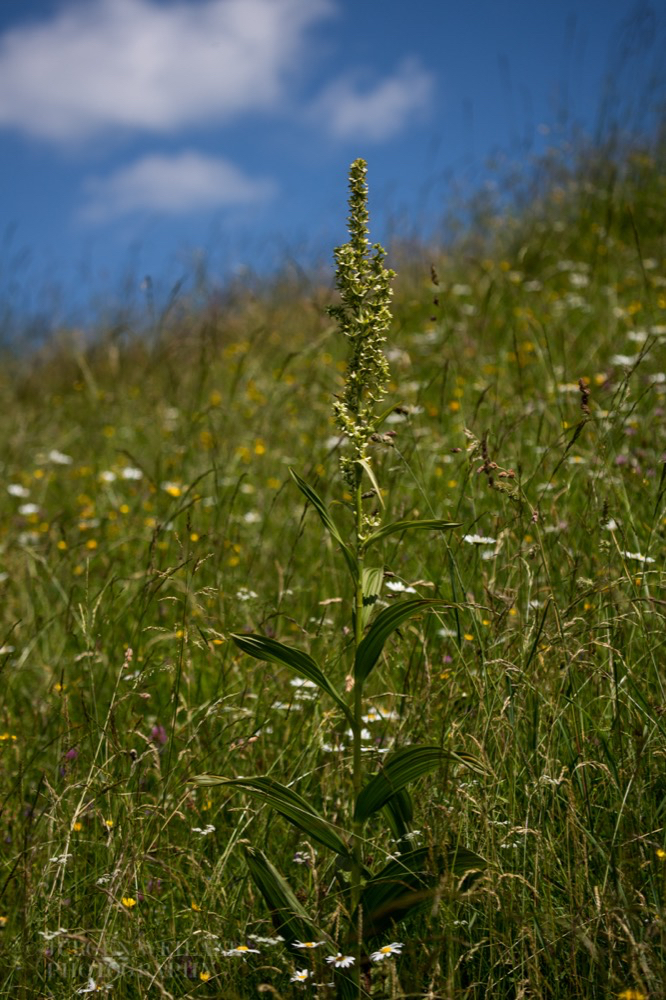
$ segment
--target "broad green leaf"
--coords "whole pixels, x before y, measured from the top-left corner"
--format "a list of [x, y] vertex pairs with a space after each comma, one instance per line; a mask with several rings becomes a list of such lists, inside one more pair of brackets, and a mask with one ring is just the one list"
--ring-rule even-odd
[[442, 531], [460, 527], [462, 523], [454, 522], [450, 522], [438, 519], [424, 519], [422, 520], [401, 520], [384, 525], [368, 536], [365, 542], [366, 549], [372, 544], [385, 538], [392, 534], [413, 530], [421, 530]]
[[355, 821], [362, 822], [383, 806], [398, 792], [412, 781], [447, 762], [461, 763], [474, 770], [483, 772], [484, 768], [476, 758], [466, 753], [445, 750], [438, 746], [423, 745], [406, 747], [388, 755], [382, 768], [359, 793], [356, 803], [354, 817]]
[[244, 850], [251, 877], [262, 895], [270, 911], [273, 924], [277, 932], [283, 936], [287, 945], [291, 946], [296, 941], [314, 941], [325, 940], [327, 936], [316, 927], [284, 878], [261, 851], [246, 846]]
[[363, 936], [367, 939], [383, 933], [391, 926], [430, 902], [442, 875], [447, 871], [459, 877], [468, 871], [487, 868], [487, 861], [474, 852], [458, 846], [435, 857], [429, 848], [419, 848], [406, 852], [390, 862], [365, 885], [361, 899], [363, 919]]
[[345, 544], [339, 531], [325, 504], [317, 494], [294, 470], [290, 469], [289, 471], [297, 486], [316, 510], [329, 533], [339, 546], [346, 561], [354, 582], [358, 579], [358, 562], [352, 550]]
[[381, 506], [385, 506], [379, 485], [369, 461], [366, 459], [358, 459], [357, 462], [367, 474], [370, 480], [378, 500]]
[[349, 849], [337, 832], [335, 826], [319, 814], [303, 797], [293, 790], [269, 777], [263, 776], [231, 778], [209, 774], [201, 774], [192, 780], [198, 784], [207, 786], [222, 785], [238, 788], [270, 806], [313, 839], [337, 853], [346, 857], [350, 856]]
[[402, 789], [390, 798], [383, 806], [383, 810], [392, 833], [396, 841], [401, 841], [410, 830], [413, 817], [413, 804], [410, 796], [406, 789]]
[[357, 683], [362, 682], [366, 679], [380, 656], [386, 641], [390, 634], [406, 620], [423, 610], [452, 607], [451, 603], [438, 599], [412, 599], [390, 605], [382, 610], [375, 619], [368, 632], [358, 646], [356, 653], [354, 669], [354, 676]]
[[363, 604], [362, 623], [364, 630], [367, 625], [373, 613], [377, 599], [381, 591], [384, 572], [383, 567], [378, 567], [374, 568], [364, 567], [362, 572], [363, 592]]
[[315, 683], [332, 698], [351, 723], [351, 715], [348, 707], [338, 692], [325, 675], [314, 659], [309, 654], [267, 637], [255, 634], [231, 634], [231, 638], [242, 651], [262, 661], [274, 662], [291, 668], [301, 675]]

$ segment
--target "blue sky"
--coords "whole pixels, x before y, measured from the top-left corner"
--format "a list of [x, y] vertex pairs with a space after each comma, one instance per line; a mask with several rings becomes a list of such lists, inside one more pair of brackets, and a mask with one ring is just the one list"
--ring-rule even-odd
[[142, 278], [150, 274], [158, 297], [165, 300], [177, 279], [189, 280], [201, 259], [215, 282], [247, 265], [258, 271], [288, 257], [302, 264], [326, 257], [344, 238], [347, 165], [358, 155], [368, 159], [373, 236], [384, 239], [394, 229], [410, 234], [432, 230], [444, 209], [451, 176], [469, 187], [483, 183], [488, 155], [501, 149], [515, 160], [559, 142], [574, 122], [594, 130], [603, 96], [611, 85], [614, 110], [628, 121], [641, 112], [665, 37], [659, 6], [633, 0], [351, 0], [1, 0], [0, 9], [0, 298], [17, 312], [39, 311], [56, 323], [76, 322], [85, 303], [101, 309], [124, 297], [140, 299]]

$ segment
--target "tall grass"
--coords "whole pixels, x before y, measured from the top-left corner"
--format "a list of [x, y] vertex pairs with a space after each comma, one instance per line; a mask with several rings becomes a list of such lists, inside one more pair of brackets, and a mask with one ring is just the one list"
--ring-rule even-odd
[[[2, 693], [0, 729], [2, 988], [7, 995], [68, 997], [101, 986], [117, 996], [292, 996], [313, 989], [290, 981], [295, 958], [276, 936], [263, 900], [247, 876], [243, 845], [266, 851], [288, 878], [302, 906], [336, 938], [338, 920], [325, 850], [260, 805], [224, 787], [194, 787], [195, 774], [266, 775], [297, 788], [335, 823], [344, 823], [352, 745], [342, 713], [282, 667], [247, 658], [227, 636], [244, 631], [280, 640], [329, 663], [332, 684], [345, 688], [349, 583], [335, 547], [287, 473], [295, 465], [343, 524], [347, 511], [327, 486], [335, 480], [341, 449], [330, 403], [344, 385], [345, 349], [317, 294], [241, 299], [226, 311], [192, 314], [149, 341], [111, 332], [93, 345], [62, 341], [28, 361], [8, 362], [0, 378], [5, 499], [2, 508]], [[484, 215], [485, 238], [467, 244], [467, 254], [433, 257], [434, 270], [400, 267], [387, 352], [393, 376], [386, 401], [399, 406], [385, 426], [396, 433], [373, 444], [372, 461], [390, 519], [438, 518], [463, 524], [455, 533], [387, 539], [381, 601], [433, 597], [457, 606], [456, 614], [410, 620], [387, 645], [364, 694], [370, 747], [453, 743], [484, 762], [484, 776], [448, 766], [420, 778], [415, 797], [420, 847], [471, 846], [489, 863], [481, 875], [442, 877], [426, 910], [395, 932], [405, 948], [371, 979], [374, 997], [543, 998], [660, 997], [665, 991], [664, 883], [666, 878], [664, 668], [666, 253], [661, 217], [666, 187], [662, 142], [612, 163], [586, 162], [545, 187], [519, 217]], [[388, 845], [377, 825], [375, 863]]]

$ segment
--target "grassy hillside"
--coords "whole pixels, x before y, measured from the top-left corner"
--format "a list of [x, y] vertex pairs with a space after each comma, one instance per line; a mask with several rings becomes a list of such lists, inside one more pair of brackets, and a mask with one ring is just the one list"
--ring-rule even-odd
[[[259, 295], [238, 295], [198, 313], [185, 308], [150, 339], [111, 329], [91, 345], [67, 335], [29, 360], [7, 361], [0, 378], [2, 461], [0, 695], [0, 979], [4, 996], [67, 997], [98, 986], [119, 997], [325, 996], [327, 987], [289, 982], [295, 969], [313, 968], [326, 984], [329, 971], [278, 942], [266, 906], [247, 874], [243, 844], [266, 851], [314, 920], [336, 941], [343, 917], [332, 853], [243, 792], [190, 784], [196, 774], [267, 775], [292, 786], [344, 829], [348, 824], [350, 742], [344, 717], [332, 700], [279, 665], [252, 660], [228, 639], [230, 632], [262, 634], [309, 651], [341, 690], [349, 673], [351, 588], [343, 559], [288, 474], [291, 466], [318, 490], [346, 536], [353, 531], [331, 403], [344, 382], [345, 345], [326, 311], [332, 292], [297, 289], [284, 282]], [[481, 775], [452, 764], [420, 778], [414, 788], [416, 847], [468, 847], [488, 862], [477, 876], [443, 873], [427, 906], [378, 943], [404, 942], [403, 954], [375, 965], [362, 985], [374, 998], [653, 998], [666, 996], [666, 719], [664, 715], [666, 500], [666, 175], [663, 144], [613, 160], [593, 156], [540, 184], [519, 212], [498, 217], [482, 205], [459, 250], [401, 262], [388, 345], [391, 414], [371, 454], [388, 519], [438, 518], [461, 523], [454, 531], [391, 536], [383, 542], [381, 604], [412, 597], [441, 598], [455, 607], [411, 619], [389, 641], [367, 687], [367, 772], [376, 770], [383, 750], [419, 742], [463, 749], [484, 763]], [[369, 854], [384, 860], [397, 849], [379, 823], [369, 826]]]

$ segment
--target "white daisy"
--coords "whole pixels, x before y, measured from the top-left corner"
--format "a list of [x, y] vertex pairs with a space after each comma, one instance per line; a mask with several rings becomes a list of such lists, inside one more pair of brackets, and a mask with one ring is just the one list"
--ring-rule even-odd
[[299, 949], [314, 949], [325, 943], [322, 941], [306, 941], [308, 942], [295, 941], [292, 946]]
[[352, 966], [355, 962], [354, 956], [344, 955], [339, 951], [335, 956], [326, 956], [326, 962], [333, 965], [336, 968], [346, 968]]
[[382, 961], [385, 959], [394, 955], [399, 955], [404, 946], [403, 943], [394, 942], [385, 946], [384, 946], [370, 955], [371, 961], [376, 962]]
[[645, 563], [654, 563], [655, 559], [651, 557], [644, 555], [640, 553], [635, 553], [626, 551], [621, 554], [626, 558], [634, 560]]
[[305, 969], [303, 970], [298, 970], [294, 972], [290, 979], [291, 982], [304, 982], [308, 979], [311, 974], [309, 970]]
[[229, 957], [238, 955], [243, 956], [252, 953], [260, 954], [260, 950], [244, 945], [239, 945], [232, 949], [222, 952], [225, 957]]
[[396, 593], [417, 593], [417, 591], [411, 586], [406, 585], [398, 580], [388, 580], [386, 583], [386, 588]]

